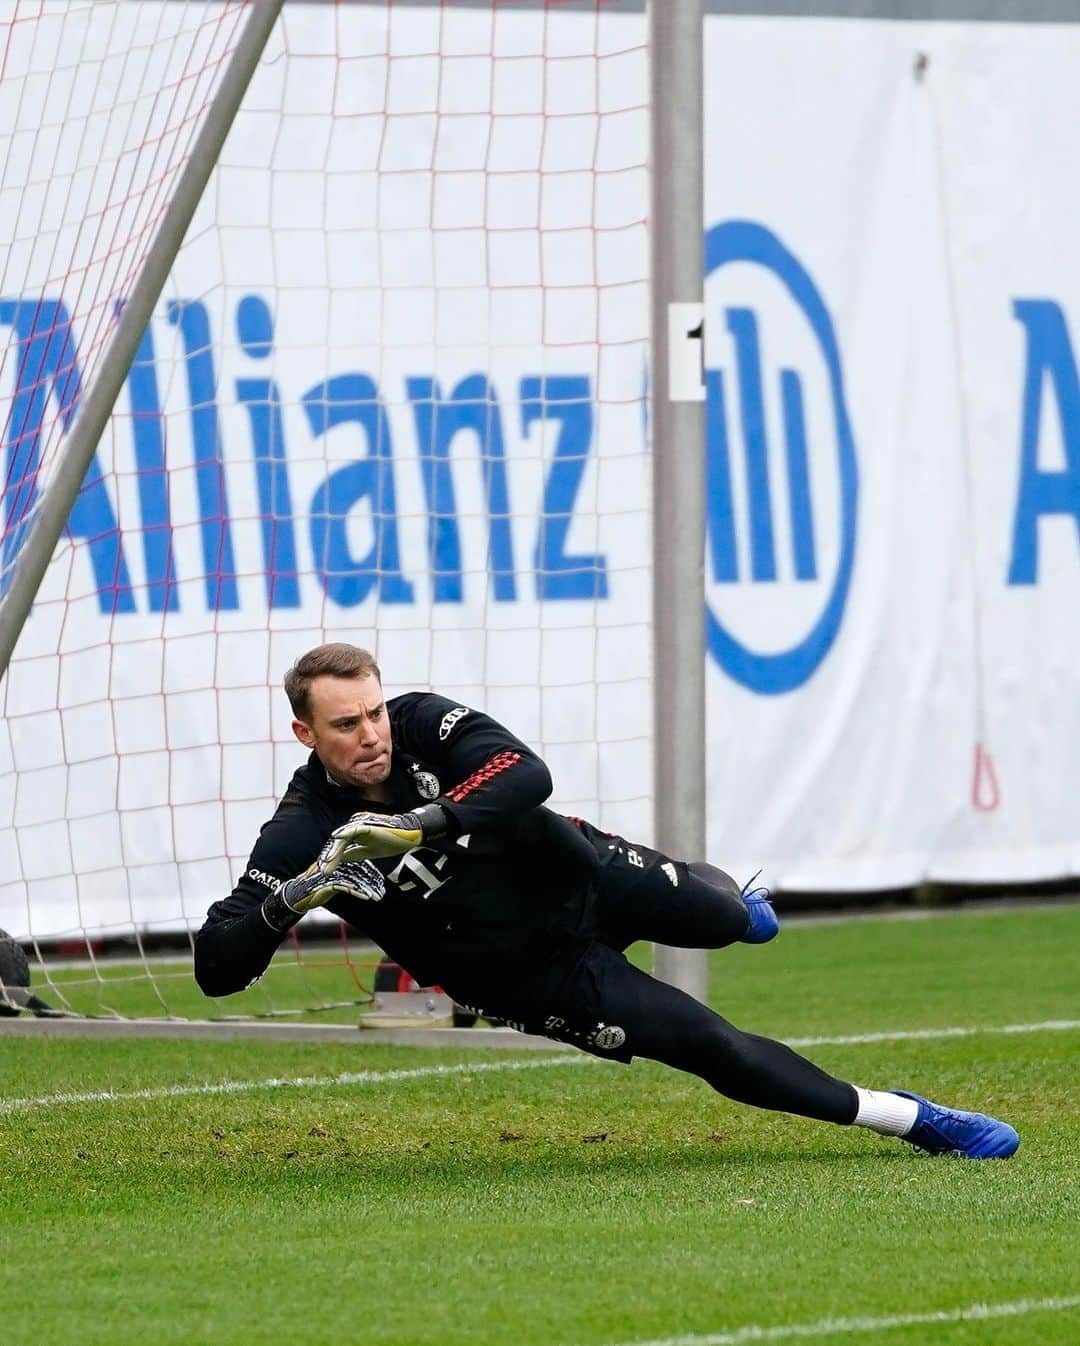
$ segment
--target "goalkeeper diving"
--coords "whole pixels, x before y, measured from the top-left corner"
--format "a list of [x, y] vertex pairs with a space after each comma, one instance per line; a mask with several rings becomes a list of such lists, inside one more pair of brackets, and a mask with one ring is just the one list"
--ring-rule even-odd
[[1009, 1157], [1020, 1143], [1014, 1128], [990, 1116], [938, 1105], [910, 1091], [869, 1089], [834, 1077], [780, 1042], [740, 1030], [705, 1005], [632, 965], [624, 951], [639, 939], [699, 950], [770, 942], [780, 927], [766, 890], [746, 890], [713, 864], [675, 859], [544, 807], [553, 785], [545, 763], [524, 743], [486, 714], [433, 693], [410, 692], [386, 701], [375, 658], [355, 646], [335, 642], [305, 653], [284, 677], [296, 738], [311, 752], [262, 830], [233, 893], [213, 904], [194, 944], [195, 978], [206, 995], [223, 996], [242, 990], [263, 973], [287, 932], [310, 911], [323, 906], [373, 941], [423, 986], [438, 985], [468, 1010], [622, 1063], [644, 1057], [699, 1076], [723, 1095], [746, 1104], [898, 1137], [921, 1150], [976, 1159]]

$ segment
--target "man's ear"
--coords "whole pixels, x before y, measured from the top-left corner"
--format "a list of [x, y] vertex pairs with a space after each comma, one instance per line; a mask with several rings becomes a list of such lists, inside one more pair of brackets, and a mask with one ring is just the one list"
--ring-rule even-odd
[[314, 749], [315, 745], [315, 738], [311, 727], [302, 721], [297, 719], [293, 719], [291, 725], [294, 734], [301, 744], [310, 749]]

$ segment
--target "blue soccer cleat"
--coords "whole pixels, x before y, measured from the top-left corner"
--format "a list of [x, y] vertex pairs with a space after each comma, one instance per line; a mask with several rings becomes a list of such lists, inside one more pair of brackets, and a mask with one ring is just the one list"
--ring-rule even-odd
[[914, 1100], [918, 1105], [918, 1115], [912, 1130], [900, 1138], [930, 1154], [950, 1154], [969, 1159], [1007, 1158], [1016, 1152], [1020, 1143], [1018, 1132], [1009, 1124], [984, 1114], [968, 1112], [937, 1105], [918, 1095], [904, 1090], [893, 1090], [900, 1096]]
[[765, 886], [750, 888], [759, 875], [755, 875], [744, 887], [740, 894], [749, 915], [750, 923], [747, 933], [741, 938], [741, 942], [752, 944], [762, 944], [771, 940], [779, 933], [779, 921], [771, 902], [771, 892]]

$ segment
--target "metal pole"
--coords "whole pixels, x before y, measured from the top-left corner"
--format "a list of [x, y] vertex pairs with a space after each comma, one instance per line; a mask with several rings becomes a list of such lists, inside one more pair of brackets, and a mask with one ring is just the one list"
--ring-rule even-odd
[[[651, 219], [652, 301], [651, 426], [653, 465], [655, 816], [657, 847], [678, 858], [704, 859], [705, 839], [705, 634], [704, 630], [705, 462], [703, 279], [704, 200], [703, 195], [703, 0], [649, 0], [649, 45], [651, 69]], [[706, 998], [707, 956], [702, 952], [655, 947], [655, 974], [702, 1000]]]
[[114, 405], [188, 227], [281, 8], [285, 0], [252, 0], [251, 12], [179, 178], [174, 196], [160, 223], [135, 286], [126, 301], [95, 379], [85, 394], [64, 446], [63, 456], [46, 491], [37, 516], [16, 561], [12, 582], [0, 606], [0, 678], [6, 672], [15, 646]]

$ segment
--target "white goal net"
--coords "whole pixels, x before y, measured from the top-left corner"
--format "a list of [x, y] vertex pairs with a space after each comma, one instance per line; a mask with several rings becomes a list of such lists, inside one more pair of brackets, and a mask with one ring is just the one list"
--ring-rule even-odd
[[[558, 806], [620, 832], [652, 831], [647, 417], [647, 80], [643, 14], [634, 4], [492, 3], [286, 4], [146, 333], [0, 690], [0, 926], [30, 951], [35, 987], [55, 1007], [86, 1014], [346, 1013], [369, 996], [371, 955], [330, 922], [306, 923], [260, 986], [219, 1006], [197, 996], [183, 942], [237, 879], [257, 832], [304, 753], [292, 737], [280, 678], [299, 652], [329, 638], [376, 648], [389, 692], [430, 687], [487, 710], [540, 749], [554, 772]], [[0, 406], [4, 479], [1, 587], [6, 585], [73, 418], [245, 18], [246, 5], [165, 0], [0, 0]]]

